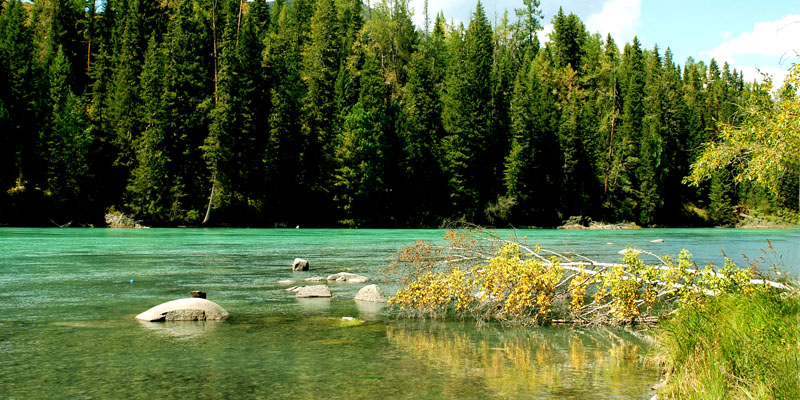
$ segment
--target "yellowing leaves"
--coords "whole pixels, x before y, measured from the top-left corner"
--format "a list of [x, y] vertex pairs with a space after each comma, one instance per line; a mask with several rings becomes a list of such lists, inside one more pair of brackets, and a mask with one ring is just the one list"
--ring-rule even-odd
[[[401, 251], [398, 260], [407, 266], [403, 288], [388, 301], [403, 311], [436, 317], [450, 315], [525, 324], [549, 323], [555, 320], [562, 322], [621, 324], [651, 321], [685, 303], [722, 293], [747, 292], [781, 286], [772, 282], [751, 280], [752, 274], [749, 269], [738, 268], [726, 257], [724, 267], [716, 269], [709, 265], [702, 269], [696, 269], [688, 251], [681, 251], [676, 262], [670, 257], [659, 258], [651, 254], [634, 251], [627, 251], [620, 263], [609, 264], [590, 261], [575, 261], [537, 247], [529, 248], [512, 240], [502, 240], [477, 230], [447, 232], [448, 247], [439, 247], [421, 242]], [[658, 260], [657, 264], [646, 264], [641, 256], [651, 256]]]

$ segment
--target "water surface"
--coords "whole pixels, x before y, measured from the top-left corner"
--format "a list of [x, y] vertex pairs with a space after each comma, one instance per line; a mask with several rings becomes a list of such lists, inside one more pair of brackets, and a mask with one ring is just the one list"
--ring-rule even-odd
[[[444, 232], [435, 230], [343, 230], [153, 229], [145, 230], [0, 228], [0, 398], [312, 398], [370, 399], [381, 398], [597, 398], [649, 398], [658, 372], [640, 363], [650, 344], [637, 334], [618, 329], [549, 327], [524, 329], [456, 322], [397, 320], [378, 305], [357, 304], [351, 299], [362, 285], [331, 284], [334, 299], [300, 301], [288, 294], [278, 280], [323, 276], [344, 270], [366, 275], [377, 281], [396, 250], [418, 239], [440, 240]], [[675, 254], [682, 248], [690, 249], [698, 261], [721, 261], [720, 249], [735, 257], [744, 252], [797, 273], [799, 230], [705, 230], [571, 231], [540, 230], [505, 232], [558, 251], [577, 251], [604, 261], [617, 260], [617, 250], [628, 246], [644, 248], [660, 254]], [[233, 315], [225, 322], [140, 323], [132, 317], [156, 304], [186, 296], [190, 290], [202, 290]], [[312, 271], [293, 273], [289, 267], [295, 256], [310, 260]], [[761, 254], [770, 238], [778, 254]], [[359, 325], [343, 323], [345, 315], [365, 321]]]

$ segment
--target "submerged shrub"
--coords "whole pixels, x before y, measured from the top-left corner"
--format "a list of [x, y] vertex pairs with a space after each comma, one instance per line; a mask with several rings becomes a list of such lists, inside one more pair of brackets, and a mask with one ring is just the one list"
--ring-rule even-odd
[[[691, 254], [684, 250], [675, 262], [669, 257], [661, 258], [649, 253], [629, 249], [619, 263], [603, 263], [576, 256], [570, 257], [536, 247], [529, 247], [518, 241], [502, 239], [488, 231], [479, 228], [447, 232], [444, 247], [421, 242], [400, 251], [392, 271], [400, 275], [403, 287], [388, 301], [401, 311], [436, 317], [450, 315], [525, 324], [557, 322], [617, 324], [653, 322], [660, 316], [673, 311], [681, 304], [725, 293], [751, 293], [759, 287], [768, 286], [785, 288], [782, 284], [754, 279], [751, 269], [737, 267], [726, 257], [724, 267], [716, 271], [711, 265], [699, 270], [691, 260]], [[645, 263], [641, 256], [651, 256], [656, 262], [652, 264]]]

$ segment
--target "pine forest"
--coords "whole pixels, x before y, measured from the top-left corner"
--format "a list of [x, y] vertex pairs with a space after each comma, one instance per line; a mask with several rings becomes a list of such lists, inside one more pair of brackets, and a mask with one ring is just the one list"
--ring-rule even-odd
[[[778, 195], [733, 179], [735, 171], [723, 168], [697, 187], [683, 183], [704, 144], [717, 140], [721, 124], [736, 125], [744, 118], [742, 103], [778, 100], [781, 90], [770, 91], [769, 85], [748, 81], [727, 63], [675, 60], [668, 46], [645, 48], [637, 38], [626, 44], [590, 32], [575, 14], [542, 15], [538, 0], [520, 0], [519, 8], [491, 16], [478, 1], [469, 21], [457, 22], [440, 13], [426, 14], [424, 26], [414, 26], [408, 0], [274, 0], [105, 0], [0, 0], [0, 225], [102, 225], [106, 212], [121, 212], [151, 226], [358, 227], [438, 227], [455, 220], [497, 226], [559, 226], [569, 219], [635, 223], [641, 226], [705, 226], [734, 224], [741, 213], [798, 210], [798, 171], [783, 176]], [[541, 33], [546, 20], [553, 23], [552, 34]]]

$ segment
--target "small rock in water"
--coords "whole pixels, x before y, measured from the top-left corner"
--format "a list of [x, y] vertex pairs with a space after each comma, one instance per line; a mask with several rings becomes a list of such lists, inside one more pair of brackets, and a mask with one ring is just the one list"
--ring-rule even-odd
[[305, 286], [300, 288], [296, 293], [296, 298], [328, 298], [332, 297], [330, 290], [326, 285], [315, 285], [313, 286]]
[[295, 293], [299, 291], [300, 289], [300, 287], [298, 286], [293, 286], [291, 287], [286, 289], [287, 292], [293, 292]]
[[277, 284], [286, 285], [290, 285], [294, 283], [294, 281], [292, 280], [283, 280], [276, 282]]
[[328, 280], [324, 277], [318, 276], [316, 277], [312, 277], [304, 279], [304, 281], [309, 282], [323, 282]]
[[305, 271], [309, 270], [309, 263], [307, 260], [300, 258], [295, 258], [292, 266], [292, 270], [295, 271]]
[[351, 317], [342, 317], [342, 320], [349, 321], [355, 321], [355, 318]]
[[652, 243], [660, 243], [664, 242], [664, 239], [655, 239], [650, 241]]
[[347, 282], [352, 283], [363, 283], [369, 281], [368, 277], [346, 272], [339, 272], [341, 273], [334, 274], [327, 277], [327, 281]]
[[383, 303], [387, 301], [386, 297], [378, 286], [374, 284], [366, 286], [359, 290], [355, 297], [355, 300], [360, 301]]
[[207, 295], [206, 292], [200, 291], [192, 291], [189, 293], [191, 297], [195, 298], [199, 298], [206, 299]]

